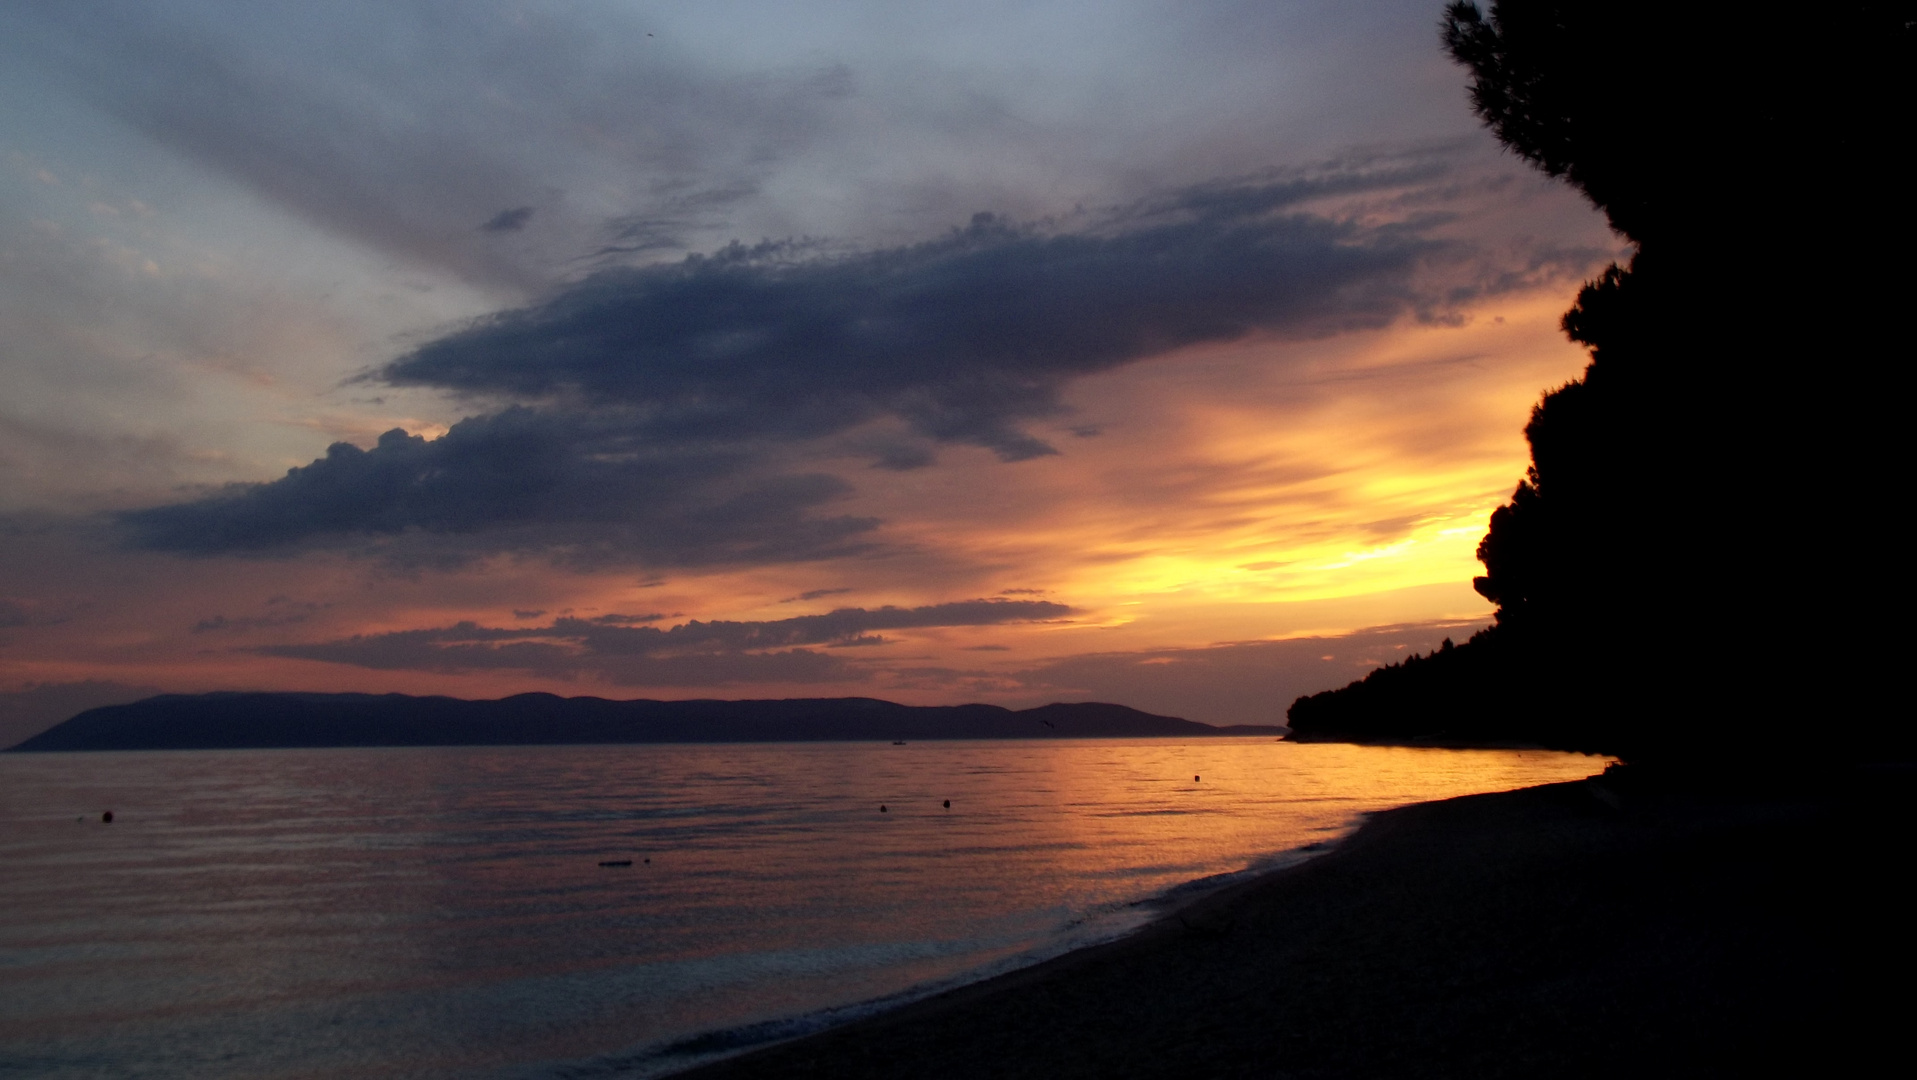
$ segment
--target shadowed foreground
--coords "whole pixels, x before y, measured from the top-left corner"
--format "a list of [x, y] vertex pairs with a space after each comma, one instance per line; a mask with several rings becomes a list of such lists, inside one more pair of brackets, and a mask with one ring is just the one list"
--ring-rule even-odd
[[1912, 822], [1907, 771], [1850, 774], [1816, 791], [1677, 793], [1615, 771], [1609, 778], [1407, 807], [1379, 815], [1336, 853], [1205, 898], [1124, 941], [1077, 953], [881, 1016], [687, 1073], [695, 1077], [1352, 1076], [1730, 1075], [1802, 1067], [1827, 1075], [1851, 1073], [1868, 1052], [1887, 1050], [1908, 1006], [1912, 935], [1900, 872]]

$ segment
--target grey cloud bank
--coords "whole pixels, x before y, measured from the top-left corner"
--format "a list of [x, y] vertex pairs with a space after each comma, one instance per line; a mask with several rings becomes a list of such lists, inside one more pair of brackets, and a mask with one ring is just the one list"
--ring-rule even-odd
[[1304, 336], [1384, 323], [1410, 305], [1410, 270], [1440, 244], [1406, 227], [1371, 227], [1287, 208], [1325, 191], [1403, 180], [1389, 174], [1194, 191], [1099, 230], [1057, 233], [1011, 227], [988, 213], [937, 242], [841, 257], [811, 255], [790, 244], [735, 246], [675, 265], [603, 271], [541, 305], [504, 313], [416, 350], [380, 372], [388, 382], [525, 398], [573, 395], [590, 402], [632, 404], [651, 410], [653, 429], [668, 437], [808, 437], [832, 433], [882, 414], [898, 416], [927, 438], [986, 446], [1011, 461], [1052, 451], [1014, 424], [1056, 412], [1061, 382], [1192, 343], [1233, 339], [1257, 329]]
[[1262, 335], [1302, 339], [1424, 316], [1500, 283], [1495, 274], [1451, 272], [1474, 257], [1468, 246], [1441, 238], [1442, 216], [1378, 222], [1307, 203], [1425, 185], [1443, 178], [1442, 158], [1192, 189], [1066, 227], [1012, 226], [987, 214], [933, 242], [843, 255], [788, 243], [736, 246], [674, 264], [601, 271], [533, 306], [507, 311], [421, 346], [366, 378], [516, 405], [464, 419], [438, 440], [389, 431], [370, 451], [343, 442], [274, 483], [236, 485], [196, 501], [123, 514], [140, 546], [208, 555], [354, 547], [385, 537], [389, 555], [457, 561], [499, 552], [541, 552], [584, 565], [628, 561], [666, 565], [788, 561], [851, 553], [880, 522], [828, 511], [851, 486], [831, 473], [790, 471], [804, 456], [863, 449], [877, 465], [903, 470], [930, 465], [940, 444], [983, 446], [1008, 463], [1057, 452], [1027, 425], [1062, 413], [1061, 390], [1071, 381], [1191, 345]]
[[636, 559], [664, 565], [693, 565], [734, 561], [784, 561], [849, 553], [853, 537], [876, 526], [872, 519], [809, 513], [847, 490], [845, 482], [823, 474], [763, 474], [746, 449], [680, 447], [645, 437], [641, 426], [619, 411], [548, 411], [514, 408], [463, 421], [434, 441], [389, 430], [371, 451], [336, 442], [324, 457], [269, 484], [235, 485], [205, 500], [126, 513], [120, 517], [143, 547], [194, 554], [284, 553], [324, 546], [353, 547], [411, 532], [428, 543], [388, 545], [383, 551], [402, 561], [452, 562], [504, 551], [541, 551], [581, 566]]

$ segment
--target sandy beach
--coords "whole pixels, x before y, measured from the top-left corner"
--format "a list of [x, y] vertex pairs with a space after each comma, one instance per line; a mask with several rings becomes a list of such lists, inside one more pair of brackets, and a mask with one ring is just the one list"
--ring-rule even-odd
[[776, 1045], [684, 1074], [707, 1080], [755, 1077], [1380, 1076], [1752, 1075], [1798, 1068], [1845, 1076], [1898, 1038], [1907, 1008], [1912, 936], [1900, 867], [1910, 849], [1910, 771], [1853, 772], [1815, 784], [1674, 785], [1621, 776], [1404, 807], [1377, 815], [1333, 853], [1195, 900], [1132, 936], [790, 1043]]

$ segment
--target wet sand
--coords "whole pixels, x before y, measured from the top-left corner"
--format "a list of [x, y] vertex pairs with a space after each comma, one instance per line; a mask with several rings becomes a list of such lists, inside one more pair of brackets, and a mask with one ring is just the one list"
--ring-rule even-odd
[[1175, 911], [1131, 937], [932, 998], [869, 1019], [681, 1074], [707, 1080], [767, 1077], [1292, 1077], [1681, 1076], [1859, 1072], [1874, 1050], [1897, 1049], [1911, 1004], [1912, 910], [1902, 872], [1912, 850], [1912, 773], [1896, 769], [1852, 773], [1808, 788], [1779, 781], [1712, 790], [1620, 777], [1422, 804], [1379, 814], [1337, 850], [1305, 864], [1235, 885]]

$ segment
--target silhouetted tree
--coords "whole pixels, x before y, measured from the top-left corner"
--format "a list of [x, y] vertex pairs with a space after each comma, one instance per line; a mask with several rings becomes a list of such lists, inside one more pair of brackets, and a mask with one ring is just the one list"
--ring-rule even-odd
[[1418, 684], [1459, 728], [1529, 733], [1537, 741], [1644, 757], [1720, 756], [1811, 730], [1880, 752], [1908, 752], [1910, 735], [1869, 704], [1888, 648], [1885, 606], [1901, 614], [1908, 575], [1883, 546], [1901, 487], [1901, 387], [1914, 220], [1901, 164], [1910, 154], [1917, 3], [1843, 3], [1783, 15], [1731, 7], [1696, 13], [1582, 0], [1499, 0], [1486, 12], [1468, 1], [1450, 4], [1441, 27], [1445, 46], [1472, 74], [1471, 99], [1481, 118], [1513, 152], [1579, 188], [1638, 250], [1585, 286], [1562, 325], [1593, 357], [1582, 378], [1543, 396], [1525, 429], [1533, 464], [1481, 544], [1478, 591], [1499, 605], [1497, 623], [1440, 665], [1406, 665], [1294, 707], [1294, 726], [1420, 729]]

